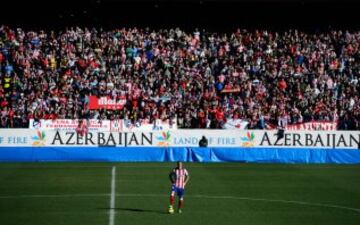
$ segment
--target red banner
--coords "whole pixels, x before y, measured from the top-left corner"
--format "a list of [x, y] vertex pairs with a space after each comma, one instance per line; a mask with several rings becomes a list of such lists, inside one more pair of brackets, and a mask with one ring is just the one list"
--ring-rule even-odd
[[122, 98], [123, 99], [111, 99], [111, 98], [107, 96], [98, 98], [97, 96], [89, 96], [89, 109], [92, 110], [103, 109], [114, 110], [118, 110], [123, 108], [126, 103], [126, 99]]

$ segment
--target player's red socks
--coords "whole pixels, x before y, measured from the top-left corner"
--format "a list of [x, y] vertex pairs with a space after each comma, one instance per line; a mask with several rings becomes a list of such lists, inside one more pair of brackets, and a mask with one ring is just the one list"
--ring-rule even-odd
[[173, 205], [175, 200], [175, 196], [171, 195], [170, 196], [170, 205]]

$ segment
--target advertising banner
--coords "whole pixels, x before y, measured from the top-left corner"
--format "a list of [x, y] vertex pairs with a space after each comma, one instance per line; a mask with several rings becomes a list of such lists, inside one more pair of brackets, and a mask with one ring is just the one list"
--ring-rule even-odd
[[37, 140], [31, 138], [33, 134], [33, 137], [38, 135], [40, 137], [42, 136], [41, 131], [26, 129], [0, 129], [0, 147], [24, 147], [35, 146], [34, 142]]
[[125, 147], [198, 147], [200, 139], [204, 136], [208, 139], [208, 147], [250, 148], [291, 148], [336, 149], [358, 149], [360, 141], [360, 131], [286, 131], [283, 137], [279, 138], [276, 131], [254, 130], [249, 131], [239, 130], [174, 130], [152, 131], [133, 131], [111, 132], [91, 131], [84, 135], [79, 134], [74, 131], [58, 130], [24, 129], [2, 129], [0, 132], [0, 146], [7, 146], [71, 147], [95, 147], [102, 146]]
[[[75, 131], [75, 130], [79, 123], [79, 120], [64, 119], [48, 120], [38, 120], [30, 119], [29, 123], [29, 127], [30, 129], [51, 130], [60, 130], [71, 131]], [[108, 132], [110, 131], [110, 121], [108, 120], [89, 120], [87, 121], [88, 125], [88, 129], [91, 131]]]
[[[108, 132], [116, 132], [147, 131], [172, 130], [178, 129], [175, 120], [171, 121], [167, 120], [163, 121], [161, 120], [157, 120], [151, 123], [147, 120], [140, 120], [134, 123], [130, 120], [92, 120], [86, 120], [88, 127], [89, 131]], [[79, 124], [79, 120], [62, 119], [50, 120], [38, 120], [30, 119], [29, 124], [29, 129], [53, 130], [74, 131]]]
[[123, 98], [119, 99], [113, 99], [108, 96], [99, 98], [96, 96], [89, 96], [89, 109], [92, 110], [102, 109], [113, 110], [118, 110], [122, 109], [125, 105], [126, 103], [126, 99]]

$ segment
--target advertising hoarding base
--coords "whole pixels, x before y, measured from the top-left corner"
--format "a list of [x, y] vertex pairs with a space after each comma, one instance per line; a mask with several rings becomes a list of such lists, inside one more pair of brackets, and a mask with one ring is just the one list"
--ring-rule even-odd
[[57, 161], [98, 162], [173, 162], [177, 161], [192, 162], [240, 162], [263, 163], [326, 163], [349, 164], [360, 164], [360, 150], [354, 149], [324, 149], [304, 148], [300, 149], [286, 148], [228, 148], [214, 147], [210, 148], [188, 147], [173, 147], [169, 148], [159, 147], [127, 147], [88, 147], [86, 148], [79, 147], [0, 147], [0, 162], [53, 162]]

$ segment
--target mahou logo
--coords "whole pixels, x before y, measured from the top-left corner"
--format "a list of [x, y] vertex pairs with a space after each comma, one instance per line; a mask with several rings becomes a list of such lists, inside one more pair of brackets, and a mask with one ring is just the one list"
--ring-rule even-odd
[[126, 103], [126, 99], [122, 98], [120, 99], [113, 98], [115, 99], [113, 99], [108, 96], [98, 98], [97, 96], [90, 96], [89, 99], [89, 108], [90, 110], [99, 109], [104, 109], [115, 110], [122, 109]]
[[127, 102], [125, 101], [127, 100], [121, 99], [117, 101], [114, 99], [108, 99], [108, 97], [102, 97], [98, 100], [98, 104], [101, 105], [123, 105]]

